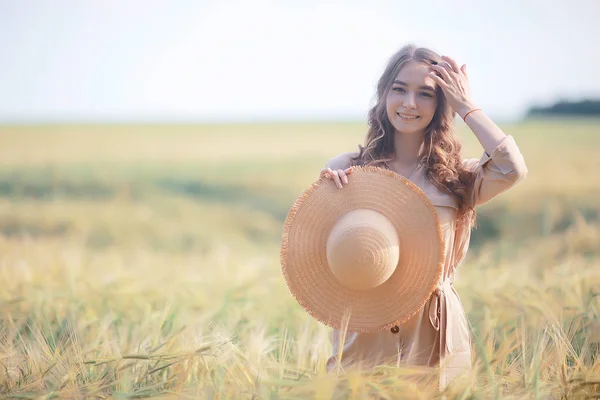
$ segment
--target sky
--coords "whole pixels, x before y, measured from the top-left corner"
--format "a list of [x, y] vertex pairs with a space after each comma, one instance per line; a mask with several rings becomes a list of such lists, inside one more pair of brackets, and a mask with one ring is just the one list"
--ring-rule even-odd
[[248, 1], [60, 0], [0, 0], [0, 123], [31, 122], [195, 122], [295, 120], [364, 120], [373, 101], [376, 83], [389, 57], [404, 44], [412, 43], [455, 58], [461, 64], [467, 64], [473, 101], [490, 115], [503, 120], [521, 118], [531, 105], [548, 105], [560, 99], [600, 98], [600, 53], [594, 45], [600, 37], [600, 0], [577, 0], [555, 2], [532, 0], [480, 1], [375, 1], [279, 1], [257, 0]]

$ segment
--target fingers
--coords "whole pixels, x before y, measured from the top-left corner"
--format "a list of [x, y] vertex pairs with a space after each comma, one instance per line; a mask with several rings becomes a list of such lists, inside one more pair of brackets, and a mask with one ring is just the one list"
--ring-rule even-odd
[[454, 71], [458, 73], [460, 70], [458, 64], [455, 60], [448, 56], [442, 56], [442, 59], [448, 63], [452, 68]]
[[330, 174], [335, 183], [338, 188], [342, 188], [342, 183], [340, 179], [339, 172], [340, 170], [331, 170], [330, 168]]
[[452, 73], [462, 74], [466, 76], [467, 76], [466, 65], [467, 64], [463, 64], [459, 69], [457, 62], [451, 58], [446, 56], [442, 56], [445, 62], [441, 62], [437, 64], [437, 65], [442, 67], [451, 74]]
[[325, 177], [333, 180], [338, 188], [342, 188], [344, 184], [348, 184], [348, 175], [353, 172], [353, 168], [351, 167], [344, 170], [340, 169], [336, 170], [332, 170], [331, 168], [326, 167], [321, 170], [320, 177]]
[[340, 169], [340, 170], [337, 171], [341, 181], [343, 184], [347, 184], [348, 183], [348, 179], [346, 174], [345, 171], [344, 171]]
[[437, 75], [433, 72], [432, 71], [429, 75], [429, 77], [435, 81], [442, 89], [447, 89], [449, 86], [446, 81], [439, 76]]
[[446, 82], [451, 82], [451, 77], [448, 69], [445, 67], [438, 65], [431, 65], [431, 68], [439, 73]]
[[446, 69], [449, 73], [454, 72], [455, 72], [453, 68], [447, 61], [443, 62], [436, 65], [441, 66]]

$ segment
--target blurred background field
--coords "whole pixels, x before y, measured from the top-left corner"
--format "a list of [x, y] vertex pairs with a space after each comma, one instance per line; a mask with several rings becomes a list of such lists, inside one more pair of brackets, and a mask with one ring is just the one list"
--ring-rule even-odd
[[[271, 124], [181, 125], [3, 125], [0, 132], [0, 393], [25, 396], [97, 397], [189, 396], [207, 398], [397, 398], [434, 396], [435, 371], [396, 368], [337, 375], [325, 374], [323, 366], [330, 351], [329, 329], [310, 319], [288, 292], [279, 270], [279, 246], [283, 221], [292, 202], [317, 176], [325, 161], [362, 143], [365, 126], [359, 123], [276, 123]], [[473, 233], [470, 254], [459, 272], [457, 286], [474, 334], [474, 373], [468, 385], [450, 388], [447, 395], [465, 398], [515, 397], [542, 398], [583, 398], [599, 391], [600, 363], [597, 358], [600, 341], [600, 202], [599, 119], [538, 119], [501, 125], [517, 142], [530, 169], [526, 180], [479, 209], [479, 227]], [[463, 123], [457, 125], [465, 157], [480, 157], [483, 149]]]
[[[355, 151], [362, 142], [366, 127], [359, 123], [289, 123], [291, 124], [170, 126], [153, 125], [55, 126], [0, 127], [2, 146], [0, 150], [0, 198], [5, 204], [1, 230], [6, 237], [25, 235], [52, 238], [84, 238], [89, 246], [98, 247], [114, 244], [132, 244], [168, 250], [188, 250], [205, 248], [212, 241], [221, 242], [221, 234], [236, 238], [238, 245], [277, 243], [281, 232], [281, 225], [292, 202], [316, 177], [327, 160], [344, 151]], [[477, 244], [502, 233], [520, 243], [523, 238], [568, 229], [573, 213], [581, 213], [586, 220], [593, 221], [599, 217], [596, 199], [600, 198], [600, 181], [596, 174], [600, 166], [595, 150], [600, 145], [599, 120], [588, 119], [526, 121], [503, 125], [504, 130], [516, 138], [531, 172], [526, 184], [520, 185], [481, 209], [480, 228], [473, 240]], [[473, 134], [461, 123], [457, 129], [463, 145], [463, 158], [480, 157], [483, 150]]]
[[[80, 399], [179, 398], [234, 399], [490, 399], [584, 399], [600, 397], [600, 157], [600, 76], [592, 71], [600, 62], [600, 52], [590, 50], [590, 38], [600, 37], [600, 4], [594, 0], [549, 3], [541, 0], [488, 2], [317, 1], [227, 0], [42, 2], [38, 0], [0, 1], [0, 380], [0, 398]], [[466, 311], [473, 337], [473, 372], [441, 395], [436, 389], [436, 369], [400, 367], [326, 374], [325, 361], [331, 353], [329, 329], [310, 318], [291, 296], [280, 273], [279, 252], [283, 221], [295, 198], [314, 181], [327, 160], [362, 143], [377, 84], [390, 55], [406, 44], [427, 47], [467, 65], [472, 100], [515, 138], [530, 170], [526, 179], [481, 208], [466, 261], [458, 272], [456, 287]], [[480, 158], [484, 151], [471, 131], [457, 118], [464, 158]]]

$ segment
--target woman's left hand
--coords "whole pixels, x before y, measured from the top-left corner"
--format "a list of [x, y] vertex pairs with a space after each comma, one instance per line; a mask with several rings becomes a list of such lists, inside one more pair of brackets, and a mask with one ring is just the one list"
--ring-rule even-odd
[[430, 66], [432, 70], [438, 73], [430, 72], [429, 76], [440, 86], [451, 108], [463, 118], [466, 113], [475, 108], [470, 98], [470, 93], [467, 73], [466, 72], [466, 63], [459, 68], [455, 60], [447, 56], [441, 56], [445, 62]]

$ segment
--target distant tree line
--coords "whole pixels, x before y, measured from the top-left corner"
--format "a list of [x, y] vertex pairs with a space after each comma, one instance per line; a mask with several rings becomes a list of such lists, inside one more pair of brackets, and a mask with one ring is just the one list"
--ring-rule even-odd
[[531, 107], [526, 115], [530, 117], [543, 116], [600, 116], [600, 100], [593, 100], [588, 99], [576, 102], [564, 101], [560, 101], [548, 107]]

